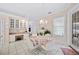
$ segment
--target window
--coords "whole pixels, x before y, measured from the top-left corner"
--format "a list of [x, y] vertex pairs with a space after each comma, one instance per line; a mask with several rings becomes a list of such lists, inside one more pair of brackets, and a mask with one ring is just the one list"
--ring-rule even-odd
[[54, 31], [54, 35], [59, 36], [64, 36], [64, 17], [59, 17], [61, 18], [57, 18], [53, 20]]

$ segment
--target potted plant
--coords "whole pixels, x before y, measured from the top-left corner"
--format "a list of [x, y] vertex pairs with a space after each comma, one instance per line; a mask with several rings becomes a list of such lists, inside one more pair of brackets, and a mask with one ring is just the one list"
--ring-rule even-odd
[[47, 29], [44, 33], [44, 35], [49, 34], [50, 34], [52, 33], [48, 30]]

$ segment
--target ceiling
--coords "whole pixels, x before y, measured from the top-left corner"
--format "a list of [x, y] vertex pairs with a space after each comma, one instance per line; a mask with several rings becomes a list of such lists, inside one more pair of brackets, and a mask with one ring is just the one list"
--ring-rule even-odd
[[49, 12], [50, 14], [53, 13], [58, 12], [65, 9], [66, 8], [72, 4], [64, 3], [0, 3], [0, 11], [1, 11], [13, 14], [21, 16], [28, 18], [32, 20], [36, 20], [40, 18], [41, 17], [48, 15]]

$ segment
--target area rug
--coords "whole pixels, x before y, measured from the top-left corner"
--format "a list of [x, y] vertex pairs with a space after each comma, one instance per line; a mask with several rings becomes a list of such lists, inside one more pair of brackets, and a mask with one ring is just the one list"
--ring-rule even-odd
[[70, 48], [61, 48], [61, 49], [65, 56], [66, 55], [78, 55], [75, 51]]
[[28, 53], [31, 55], [51, 55], [52, 53], [52, 52], [44, 49], [40, 46], [37, 47], [33, 49]]

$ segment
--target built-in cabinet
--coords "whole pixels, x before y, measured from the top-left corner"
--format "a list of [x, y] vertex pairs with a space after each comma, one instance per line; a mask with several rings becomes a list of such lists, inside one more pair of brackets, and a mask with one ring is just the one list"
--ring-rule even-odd
[[10, 18], [10, 26], [9, 30], [10, 28], [10, 33], [18, 33], [27, 32], [27, 21], [25, 20], [13, 18]]
[[10, 28], [15, 29], [13, 28], [17, 29], [26, 28], [26, 21], [25, 20], [17, 19], [10, 19]]

